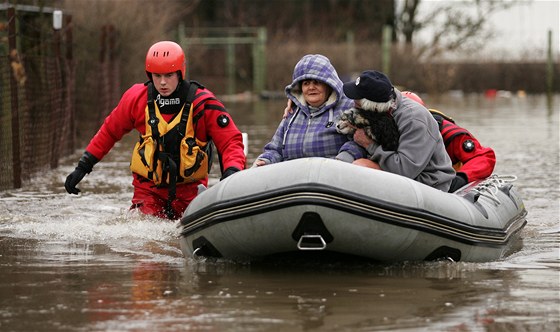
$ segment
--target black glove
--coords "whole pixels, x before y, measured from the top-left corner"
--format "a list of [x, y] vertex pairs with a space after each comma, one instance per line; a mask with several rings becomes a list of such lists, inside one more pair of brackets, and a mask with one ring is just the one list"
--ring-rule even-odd
[[76, 186], [84, 177], [85, 175], [91, 173], [93, 166], [99, 161], [93, 155], [86, 151], [82, 156], [79, 161], [77, 166], [73, 172], [67, 176], [65, 183], [65, 188], [68, 193], [77, 195], [80, 191]]
[[454, 192], [468, 183], [468, 181], [466, 175], [463, 173], [456, 173], [456, 175], [452, 182], [449, 192]]
[[223, 172], [222, 173], [222, 178], [221, 176], [220, 181], [237, 172], [240, 171], [238, 168], [234, 167], [229, 167]]

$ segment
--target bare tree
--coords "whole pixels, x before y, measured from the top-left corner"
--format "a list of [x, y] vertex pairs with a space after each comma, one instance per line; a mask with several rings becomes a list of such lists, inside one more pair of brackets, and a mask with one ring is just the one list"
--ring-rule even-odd
[[475, 0], [430, 2], [434, 8], [419, 17], [419, 8], [427, 2], [420, 0], [404, 0], [397, 16], [397, 35], [410, 47], [413, 43], [415, 34], [424, 29], [432, 29], [433, 33], [428, 41], [422, 45], [414, 45], [418, 57], [435, 57], [445, 54], [460, 51], [467, 51], [482, 46], [493, 34], [488, 25], [491, 14], [511, 7], [517, 4], [518, 0], [508, 1]]

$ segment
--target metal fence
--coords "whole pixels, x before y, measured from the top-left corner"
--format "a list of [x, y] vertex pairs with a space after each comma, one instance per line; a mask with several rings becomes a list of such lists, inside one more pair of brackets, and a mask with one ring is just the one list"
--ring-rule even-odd
[[91, 49], [97, 56], [75, 60], [73, 53], [73, 31], [72, 16], [64, 15], [63, 22], [55, 23], [56, 12], [53, 8], [4, 4], [0, 4], [0, 167], [0, 190], [22, 187], [22, 182], [37, 176], [43, 171], [57, 167], [60, 159], [74, 152], [82, 136], [90, 137], [92, 129], [97, 127], [118, 100], [120, 91], [120, 70], [115, 52], [115, 40], [118, 33], [112, 26], [102, 26], [99, 32], [99, 45], [91, 45]]
[[71, 47], [71, 33], [54, 30], [50, 24], [51, 20], [45, 19], [45, 9], [39, 10], [29, 6], [21, 7], [5, 5], [1, 8], [0, 13], [5, 15], [4, 28], [0, 31], [2, 43], [0, 43], [0, 148], [0, 190], [21, 187], [23, 181], [45, 169], [57, 167], [59, 158], [72, 148], [74, 135], [72, 125], [73, 121], [74, 107], [72, 88], [75, 83]]

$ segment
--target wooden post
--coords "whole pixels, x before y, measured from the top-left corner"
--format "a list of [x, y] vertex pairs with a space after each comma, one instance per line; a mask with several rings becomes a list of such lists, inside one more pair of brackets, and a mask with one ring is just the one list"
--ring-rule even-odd
[[253, 89], [255, 94], [260, 94], [264, 91], [266, 82], [266, 56], [265, 52], [266, 48], [267, 31], [265, 27], [261, 27], [257, 29], [257, 42], [253, 44]]
[[[18, 88], [18, 84], [12, 67], [12, 72], [10, 76], [11, 107], [12, 119], [12, 152], [13, 188], [22, 188], [21, 172], [20, 139], [19, 117]], [[11, 62], [17, 61], [17, 45], [16, 38], [17, 34], [16, 29], [16, 15], [14, 7], [9, 7], [7, 11], [8, 13], [8, 39], [10, 59]]]
[[547, 94], [551, 95], [553, 92], [554, 75], [553, 56], [553, 52], [552, 47], [553, 49], [552, 40], [552, 31], [548, 29], [548, 42], [547, 63], [547, 83], [546, 81], [547, 90], [546, 88]]
[[65, 39], [64, 37], [65, 45], [65, 57], [66, 71], [67, 79], [66, 77], [67, 86], [65, 87], [66, 91], [66, 107], [68, 107], [68, 126], [69, 134], [67, 137], [69, 141], [66, 147], [69, 151], [73, 151], [75, 148], [77, 140], [76, 134], [75, 111], [75, 105], [74, 101], [75, 95], [75, 69], [73, 61], [73, 49], [72, 45], [73, 41], [73, 32], [72, 15], [65, 15]]
[[391, 42], [392, 30], [391, 26], [386, 25], [383, 27], [382, 42], [382, 65], [381, 67], [383, 72], [388, 76], [390, 76], [391, 60], [390, 58], [391, 54]]
[[72, 16], [70, 15], [65, 15], [65, 25], [66, 27], [64, 31], [65, 35], [65, 52], [66, 50], [65, 58], [70, 61], [74, 60], [73, 59], [73, 50], [72, 45], [73, 33]]
[[185, 30], [185, 26], [183, 22], [180, 22], [177, 31], [177, 39], [179, 44], [182, 48], [185, 55], [186, 67], [185, 77], [182, 78], [185, 80], [189, 80], [190, 62], [189, 64], [190, 58], [188, 53], [189, 49], [189, 46], [187, 42], [186, 34]]
[[[60, 114], [56, 114], [54, 111], [50, 113], [50, 128], [52, 128], [50, 140], [52, 148], [50, 152], [50, 168], [54, 169], [58, 167], [58, 160], [60, 156], [61, 149], [61, 145], [63, 138], [55, 128], [58, 128], [57, 124], [59, 124], [60, 120], [59, 118]], [[61, 32], [57, 29], [53, 29], [53, 35], [52, 44], [54, 56], [59, 65], [58, 72], [61, 73], [64, 61], [61, 57], [62, 53], [61, 48]], [[61, 81], [53, 82], [51, 88], [54, 88], [56, 96], [60, 94], [64, 85], [64, 78], [61, 74]], [[58, 98], [51, 94], [51, 103], [53, 103], [54, 109], [61, 107], [61, 105], [54, 105]]]
[[355, 36], [353, 31], [347, 31], [346, 35], [347, 53], [347, 69], [349, 74], [352, 75], [352, 74], [355, 70], [355, 59], [356, 55]]
[[548, 29], [548, 47], [547, 58], [546, 81], [546, 90], [548, 115], [551, 116], [555, 110], [554, 105], [554, 69], [553, 50], [552, 35], [552, 31]]
[[228, 95], [233, 95], [236, 91], [235, 68], [235, 45], [230, 35], [227, 37], [228, 41], [226, 46], [227, 52], [226, 58], [227, 66], [226, 64], [227, 70], [227, 82], [228, 82], [226, 90]]

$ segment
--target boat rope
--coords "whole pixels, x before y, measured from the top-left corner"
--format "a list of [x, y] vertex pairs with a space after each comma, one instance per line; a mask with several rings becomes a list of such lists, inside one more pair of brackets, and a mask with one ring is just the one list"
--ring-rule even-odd
[[500, 187], [507, 183], [513, 182], [517, 180], [517, 176], [513, 175], [498, 175], [494, 174], [489, 177], [474, 188], [473, 187], [473, 191], [477, 193], [481, 196], [483, 196], [493, 201], [498, 205], [502, 204], [496, 195]]

